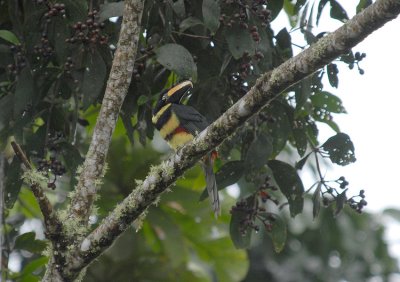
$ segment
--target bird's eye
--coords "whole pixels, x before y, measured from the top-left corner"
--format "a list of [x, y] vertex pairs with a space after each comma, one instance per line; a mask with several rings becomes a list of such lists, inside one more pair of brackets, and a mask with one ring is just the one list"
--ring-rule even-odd
[[167, 96], [166, 94], [162, 96], [162, 100], [165, 101], [168, 99], [168, 94]]

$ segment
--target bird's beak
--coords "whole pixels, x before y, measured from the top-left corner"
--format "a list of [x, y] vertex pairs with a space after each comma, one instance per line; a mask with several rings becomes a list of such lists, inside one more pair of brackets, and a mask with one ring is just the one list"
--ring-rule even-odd
[[184, 96], [192, 89], [193, 89], [193, 84], [191, 81], [187, 80], [180, 83], [168, 90], [167, 95], [170, 100], [173, 100], [178, 102], [181, 101]]

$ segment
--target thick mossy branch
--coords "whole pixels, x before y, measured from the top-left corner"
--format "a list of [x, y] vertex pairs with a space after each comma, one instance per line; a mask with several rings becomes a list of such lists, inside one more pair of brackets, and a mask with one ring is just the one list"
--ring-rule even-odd
[[76, 189], [69, 211], [69, 216], [71, 221], [78, 221], [80, 224], [87, 225], [88, 220], [99, 184], [98, 180], [102, 178], [105, 162], [112, 136], [119, 114], [124, 99], [127, 93], [131, 80], [138, 44], [143, 8], [143, 0], [125, 0], [123, 19], [119, 39], [112, 65], [100, 111], [87, 155], [85, 159]]
[[[88, 218], [92, 210], [93, 203], [96, 198], [97, 189], [100, 184], [105, 172], [105, 162], [112, 136], [119, 114], [124, 99], [127, 93], [131, 80], [137, 49], [140, 32], [144, 0], [125, 0], [124, 10], [120, 33], [118, 42], [100, 111], [87, 155], [81, 169], [77, 186], [73, 195], [66, 219], [63, 224], [68, 236], [76, 241], [81, 240], [88, 229]], [[64, 260], [60, 262], [57, 258], [59, 252], [54, 249], [52, 257], [49, 262], [43, 281], [72, 281], [78, 277], [83, 269], [81, 260], [75, 254], [81, 249], [76, 243], [72, 243], [68, 240], [68, 245], [62, 253]], [[74, 226], [78, 228], [79, 232], [72, 230]], [[57, 242], [63, 244], [62, 239]]]
[[285, 89], [313, 73], [339, 56], [346, 53], [357, 44], [375, 30], [379, 29], [382, 25], [396, 17], [400, 12], [400, 0], [379, 0], [334, 32], [326, 36], [297, 56], [287, 61], [272, 71], [260, 77], [248, 93], [191, 142], [186, 145], [161, 165], [153, 168], [145, 180], [120, 204], [116, 208], [81, 244], [80, 253], [76, 257], [76, 263], [68, 271], [78, 271], [95, 259], [100, 254], [136, 219], [179, 177], [205, 154], [220, 144], [248, 119], [263, 108]]

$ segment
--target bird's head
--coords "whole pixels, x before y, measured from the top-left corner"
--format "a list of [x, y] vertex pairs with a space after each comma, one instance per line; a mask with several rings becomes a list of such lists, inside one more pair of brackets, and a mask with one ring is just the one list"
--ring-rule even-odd
[[193, 83], [189, 80], [185, 80], [164, 91], [160, 93], [159, 99], [154, 109], [153, 113], [157, 113], [161, 108], [168, 104], [173, 103], [177, 104], [181, 103], [182, 99], [193, 89]]

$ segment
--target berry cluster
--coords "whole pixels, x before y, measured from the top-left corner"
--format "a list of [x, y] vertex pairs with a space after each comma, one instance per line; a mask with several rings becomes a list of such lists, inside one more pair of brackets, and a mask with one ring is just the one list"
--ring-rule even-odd
[[10, 46], [10, 49], [13, 54], [14, 59], [14, 63], [7, 66], [9, 73], [15, 76], [26, 66], [26, 59], [23, 53], [23, 50], [21, 45], [19, 43], [18, 45], [14, 45]]
[[240, 220], [239, 232], [244, 236], [249, 230], [253, 230], [257, 233], [260, 229], [259, 225], [257, 225], [257, 221], [261, 222], [267, 231], [270, 232], [276, 219], [276, 215], [272, 213], [267, 212], [265, 208], [260, 205], [260, 200], [264, 204], [268, 201], [272, 201], [275, 205], [279, 205], [279, 201], [269, 194], [268, 190], [274, 191], [278, 188], [270, 184], [270, 177], [267, 176], [263, 184], [259, 188], [257, 192], [245, 199], [243, 199], [237, 202], [236, 205], [231, 208], [231, 214], [240, 214], [241, 222]]
[[61, 16], [62, 18], [66, 18], [66, 8], [65, 4], [61, 3], [56, 3], [52, 4], [49, 0], [36, 0], [36, 3], [45, 5], [47, 7], [47, 11], [43, 15], [45, 22], [43, 31], [41, 35], [40, 43], [34, 46], [34, 53], [42, 58], [47, 62], [54, 53], [54, 50], [49, 41], [48, 34], [48, 24], [51, 23], [53, 18], [56, 17]]
[[265, 7], [267, 7], [267, 1], [263, 0], [255, 0], [257, 1], [252, 1], [251, 10], [256, 17], [261, 21], [263, 26], [268, 26], [270, 22], [271, 18], [271, 11]]
[[358, 70], [360, 74], [361, 75], [362, 75], [366, 72], [359, 66], [359, 62], [363, 60], [366, 56], [366, 54], [364, 53], [356, 52], [354, 55], [354, 62], [349, 64], [349, 69], [353, 69], [354, 67], [354, 63], [357, 65]]
[[259, 42], [260, 38], [257, 28], [253, 26], [249, 29], [249, 23], [251, 20], [248, 16], [247, 11], [250, 11], [252, 16], [260, 21], [261, 21], [261, 26], [265, 27], [269, 25], [271, 18], [271, 11], [266, 8], [266, 4], [267, 4], [265, 0], [252, 1], [251, 6], [245, 1], [241, 0], [235, 1], [230, 0], [226, 0], [221, 2], [226, 5], [228, 10], [238, 12], [233, 12], [229, 17], [226, 13], [222, 13], [219, 19], [220, 23], [228, 27], [232, 27], [234, 24], [238, 24], [242, 28], [249, 30], [250, 34], [251, 34], [254, 41]]
[[[338, 197], [342, 194], [337, 191], [337, 189], [327, 183], [333, 183], [340, 186], [338, 187], [343, 190], [348, 188], [349, 182], [344, 178], [346, 177], [341, 176], [337, 180], [331, 181], [323, 181], [322, 183], [326, 190], [327, 191], [322, 192], [323, 198], [322, 197], [324, 206], [328, 206], [332, 203], [337, 201]], [[367, 201], [365, 201], [365, 191], [360, 189], [359, 195], [353, 196], [345, 201], [351, 208], [360, 213], [361, 213], [363, 208], [367, 205]]]
[[74, 64], [72, 58], [73, 57], [67, 57], [66, 61], [64, 65], [64, 70], [66, 74], [71, 74], [71, 70], [74, 66]]
[[50, 158], [43, 158], [38, 161], [38, 171], [42, 171], [46, 177], [50, 178], [50, 176], [54, 176], [53, 180], [48, 182], [48, 188], [55, 189], [56, 185], [57, 176], [61, 176], [66, 173], [66, 169], [64, 165], [56, 158], [60, 149], [60, 143], [63, 142], [63, 134], [59, 132], [49, 137], [47, 141], [46, 146], [50, 152]]
[[253, 26], [249, 29], [251, 30], [249, 30], [253, 40], [258, 43], [260, 40], [260, 36], [258, 32], [258, 28], [257, 26]]
[[54, 177], [53, 181], [48, 182], [48, 188], [50, 188], [54, 190], [56, 187], [55, 181], [56, 183], [57, 176], [60, 176], [66, 173], [66, 169], [59, 160], [58, 160], [53, 156], [51, 156], [48, 160], [46, 159], [42, 159], [38, 161], [38, 171], [43, 171], [47, 177], [51, 176], [48, 174], [51, 173], [55, 176]]
[[364, 190], [360, 190], [359, 195], [351, 197], [351, 198], [347, 201], [350, 207], [359, 213], [361, 213], [363, 209], [367, 204], [367, 202], [365, 199], [365, 192]]
[[87, 20], [84, 22], [78, 22], [73, 25], [74, 35], [71, 37], [66, 39], [66, 43], [72, 43], [70, 44], [81, 43], [87, 44], [89, 43], [94, 44], [98, 43], [103, 44], [107, 44], [108, 40], [106, 36], [101, 34], [101, 30], [105, 27], [105, 23], [99, 23], [98, 20], [99, 15], [97, 10], [94, 10], [90, 12], [89, 11]]
[[50, 23], [53, 16], [54, 17], [61, 16], [64, 18], [66, 18], [66, 9], [65, 4], [60, 3], [56, 3], [52, 5], [51, 5], [47, 3], [48, 10], [49, 11], [44, 14], [44, 17], [47, 23]]
[[239, 226], [239, 231], [242, 236], [245, 236], [250, 230], [254, 230], [255, 232], [259, 232], [260, 228], [256, 221], [260, 221], [265, 227], [266, 231], [270, 232], [276, 219], [276, 215], [271, 213], [266, 212], [264, 208], [260, 207], [256, 207], [251, 204], [253, 196], [249, 197], [251, 198], [243, 199], [237, 202], [235, 206], [232, 207], [230, 212], [232, 215], [236, 214], [240, 214], [241, 220]]
[[54, 53], [54, 51], [50, 44], [48, 37], [46, 32], [43, 32], [41, 37], [40, 44], [41, 45], [35, 45], [34, 48], [34, 53], [38, 55], [45, 59], [49, 59]]

